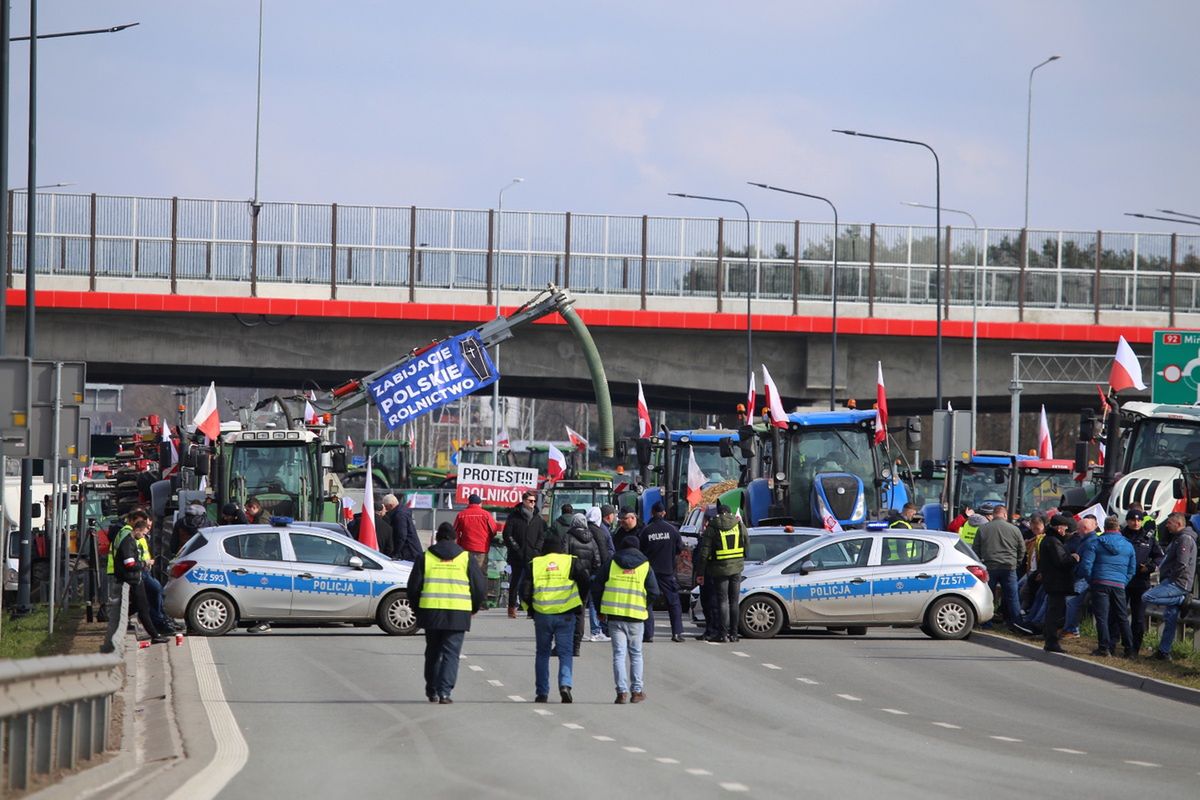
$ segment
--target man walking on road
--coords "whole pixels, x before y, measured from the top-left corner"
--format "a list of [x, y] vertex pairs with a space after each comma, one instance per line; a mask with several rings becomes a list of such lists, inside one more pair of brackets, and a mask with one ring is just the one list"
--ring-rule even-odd
[[638, 537], [628, 536], [621, 540], [621, 547], [597, 574], [592, 586], [592, 597], [608, 624], [612, 643], [613, 669], [616, 692], [615, 704], [639, 703], [645, 700], [642, 631], [649, 609], [658, 593], [657, 581], [644, 554], [640, 551]]
[[[1176, 628], [1181, 609], [1185, 612], [1200, 608], [1200, 603], [1191, 599], [1197, 563], [1197, 535], [1195, 530], [1189, 526], [1184, 513], [1176, 512], [1169, 515], [1162, 526], [1169, 539], [1159, 570], [1160, 583], [1143, 594], [1143, 601], [1148, 605], [1162, 606], [1163, 627], [1158, 648], [1152, 656], [1157, 660], [1169, 661]], [[1200, 522], [1200, 514], [1192, 518], [1194, 523]]]
[[1119, 520], [1115, 515], [1105, 519], [1104, 534], [1090, 538], [1081, 552], [1077, 573], [1088, 578], [1097, 635], [1098, 645], [1092, 656], [1115, 656], [1116, 642], [1112, 634], [1111, 618], [1119, 629], [1125, 657], [1129, 658], [1134, 654], [1131, 628], [1126, 605], [1126, 586], [1136, 574], [1136, 555], [1133, 547], [1119, 531]]
[[715, 634], [705, 640], [713, 642], [738, 642], [739, 605], [741, 576], [744, 566], [744, 556], [747, 534], [743, 521], [722, 504], [718, 504], [716, 516], [708, 522], [702, 536], [698, 553], [697, 582], [702, 585], [711, 581], [713, 593], [712, 609], [716, 612], [714, 623]]
[[1032, 633], [1024, 624], [1018, 592], [1018, 568], [1025, 551], [1024, 538], [1019, 529], [1008, 520], [1007, 506], [1000, 504], [993, 507], [991, 520], [980, 527], [975, 540], [975, 549], [989, 573], [989, 583], [995, 593], [1002, 594], [1004, 617], [1009, 629], [1014, 633], [1027, 634]]
[[535, 703], [547, 703], [549, 691], [549, 664], [552, 645], [556, 651], [559, 663], [558, 684], [561, 702], [572, 703], [573, 661], [573, 639], [576, 620], [576, 611], [582, 604], [579, 586], [588, 584], [589, 577], [575, 558], [564, 553], [562, 539], [551, 533], [544, 540], [542, 554], [531, 561], [522, 578], [519, 591], [522, 602], [532, 611], [535, 625], [536, 646], [535, 665]]
[[507, 560], [510, 567], [510, 575], [508, 601], [508, 616], [513, 619], [517, 618], [518, 589], [522, 583], [528, 564], [541, 553], [546, 532], [545, 523], [537, 509], [537, 493], [530, 489], [523, 494], [521, 502], [510, 510], [504, 526], [502, 535], [507, 554]]
[[416, 563], [422, 557], [423, 549], [410, 509], [404, 506], [395, 494], [386, 494], [383, 499], [389, 523], [392, 529], [393, 552], [387, 554], [396, 559], [409, 561]]
[[[667, 604], [671, 628], [671, 641], [684, 642], [682, 612], [675, 570], [676, 558], [682, 550], [682, 541], [678, 528], [665, 519], [665, 508], [662, 503], [655, 503], [651, 510], [653, 518], [642, 530], [640, 536], [640, 548], [647, 558], [656, 580]], [[642, 639], [647, 642], [653, 641], [655, 629], [653, 609], [651, 609]]]
[[435, 542], [413, 566], [407, 587], [409, 602], [415, 607], [418, 625], [425, 630], [426, 644], [424, 666], [425, 694], [430, 703], [451, 704], [451, 695], [456, 683], [460, 655], [466, 631], [470, 631], [471, 617], [483, 606], [486, 596], [485, 575], [470, 555], [454, 541], [456, 534], [451, 524], [442, 522], [435, 535]]
[[1080, 556], [1070, 552], [1066, 540], [1068, 534], [1074, 527], [1074, 520], [1064, 515], [1057, 515], [1052, 518], [1046, 534], [1043, 538], [1038, 551], [1038, 567], [1042, 577], [1042, 583], [1046, 596], [1046, 608], [1044, 624], [1044, 649], [1048, 652], [1064, 652], [1059, 642], [1059, 633], [1066, 616], [1066, 598], [1075, 593], [1075, 569]]
[[457, 544], [468, 552], [482, 571], [486, 570], [487, 555], [492, 539], [498, 529], [492, 514], [482, 508], [482, 498], [475, 493], [468, 496], [468, 507], [457, 514], [453, 524], [457, 537]]

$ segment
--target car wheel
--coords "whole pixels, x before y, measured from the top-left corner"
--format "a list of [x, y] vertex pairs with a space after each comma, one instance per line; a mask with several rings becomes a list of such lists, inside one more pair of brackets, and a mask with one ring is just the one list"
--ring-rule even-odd
[[974, 611], [966, 600], [956, 596], [939, 598], [930, 607], [927, 612], [924, 626], [931, 637], [937, 639], [963, 639], [973, 630], [975, 619]]
[[417, 627], [415, 613], [404, 592], [394, 592], [384, 598], [379, 607], [377, 614], [377, 623], [382, 630], [391, 635], [410, 635], [414, 633]]
[[772, 597], [765, 595], [759, 595], [747, 599], [741, 604], [740, 627], [742, 634], [748, 638], [758, 639], [773, 638], [783, 628], [784, 614], [782, 606]]
[[192, 600], [186, 612], [186, 622], [191, 633], [204, 636], [219, 636], [228, 633], [237, 624], [237, 611], [233, 602], [227, 595], [211, 591], [202, 593]]
[[864, 636], [867, 632], [867, 627], [863, 626], [851, 626], [846, 628], [847, 635], [854, 636]]

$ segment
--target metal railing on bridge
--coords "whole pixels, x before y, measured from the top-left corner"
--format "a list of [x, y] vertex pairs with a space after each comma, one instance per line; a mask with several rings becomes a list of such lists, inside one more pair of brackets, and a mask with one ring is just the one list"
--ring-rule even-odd
[[[179, 280], [241, 281], [256, 295], [259, 283], [327, 284], [334, 298], [339, 286], [397, 288], [413, 299], [418, 288], [486, 290], [535, 291], [551, 281], [583, 293], [646, 297], [713, 297], [718, 310], [737, 311], [749, 279], [754, 297], [791, 301], [794, 314], [800, 303], [826, 301], [831, 294], [833, 225], [821, 222], [754, 220], [747, 244], [745, 224], [718, 218], [655, 217], [545, 212], [265, 203], [255, 213], [247, 201], [39, 193], [37, 273], [89, 277], [92, 289], [102, 277], [168, 278], [173, 293]], [[1200, 311], [1200, 236], [1152, 233], [947, 228], [943, 240], [946, 273], [944, 304], [1032, 308], [1111, 310], [1183, 313]], [[935, 292], [935, 229], [931, 226], [870, 224], [843, 224], [838, 235], [838, 293], [842, 301], [876, 304], [932, 304]], [[8, 282], [26, 269], [25, 193], [16, 191], [9, 208]]]

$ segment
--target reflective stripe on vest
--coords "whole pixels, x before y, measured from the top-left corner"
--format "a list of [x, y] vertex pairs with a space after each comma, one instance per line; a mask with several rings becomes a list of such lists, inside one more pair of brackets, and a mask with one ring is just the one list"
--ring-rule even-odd
[[902, 518], [891, 523], [890, 528], [895, 528], [912, 529], [912, 525], [907, 521]]
[[582, 605], [577, 585], [570, 577], [574, 557], [568, 554], [552, 553], [532, 559], [532, 601], [533, 611], [544, 614], [556, 614], [566, 612]]
[[648, 619], [647, 600], [645, 589], [645, 582], [649, 569], [649, 562], [644, 562], [632, 569], [621, 568], [614, 560], [611, 564], [607, 581], [602, 595], [599, 613], [643, 620]]
[[744, 544], [741, 540], [740, 527], [736, 525], [729, 529], [717, 531], [721, 542], [713, 557], [717, 560], [739, 559], [744, 557]]
[[114, 575], [114, 555], [125, 537], [132, 534], [132, 527], [128, 525], [124, 525], [118, 532], [110, 546], [107, 557], [107, 574]]
[[418, 605], [420, 609], [462, 611], [471, 612], [472, 607], [468, 569], [469, 553], [464, 551], [453, 559], [443, 560], [429, 551], [425, 551], [425, 570], [423, 584]]
[[973, 547], [974, 542], [979, 528], [969, 523], [963, 523], [959, 530], [960, 538], [967, 544]]

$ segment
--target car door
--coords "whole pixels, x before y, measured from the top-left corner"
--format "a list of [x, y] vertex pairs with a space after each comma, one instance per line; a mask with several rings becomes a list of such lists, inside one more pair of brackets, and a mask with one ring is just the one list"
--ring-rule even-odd
[[[840, 620], [868, 619], [872, 613], [871, 585], [867, 575], [867, 565], [871, 549], [871, 537], [841, 539], [821, 546], [800, 556], [783, 571], [792, 578], [791, 622], [795, 625], [812, 625], [835, 624]], [[802, 565], [810, 562], [812, 567], [801, 573]]]
[[226, 537], [221, 544], [225, 563], [226, 584], [243, 617], [247, 619], [279, 619], [290, 615], [294, 570], [292, 565], [284, 561], [280, 534], [276, 532], [253, 532]]
[[919, 621], [924, 608], [936, 589], [940, 551], [939, 544], [918, 537], [897, 535], [881, 537], [877, 563], [871, 570], [871, 583], [875, 616], [882, 621], [901, 622], [914, 622]]
[[367, 557], [345, 543], [315, 532], [288, 532], [297, 570], [293, 583], [291, 613], [294, 618], [368, 618], [372, 586], [371, 570], [350, 567], [350, 558], [357, 557], [367, 562]]

